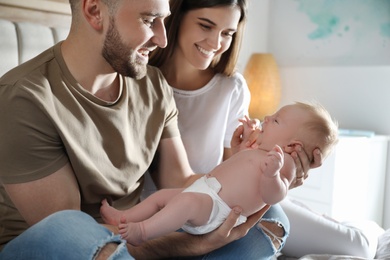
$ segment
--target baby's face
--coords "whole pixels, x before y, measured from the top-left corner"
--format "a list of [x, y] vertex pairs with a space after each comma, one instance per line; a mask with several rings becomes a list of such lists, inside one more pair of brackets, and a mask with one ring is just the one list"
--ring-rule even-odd
[[270, 149], [276, 144], [282, 147], [284, 147], [292, 142], [290, 141], [296, 140], [298, 132], [303, 124], [308, 118], [308, 113], [303, 109], [295, 105], [288, 105], [283, 107], [274, 114], [270, 116], [266, 116], [262, 124], [262, 129], [258, 137], [257, 143], [266, 149]]

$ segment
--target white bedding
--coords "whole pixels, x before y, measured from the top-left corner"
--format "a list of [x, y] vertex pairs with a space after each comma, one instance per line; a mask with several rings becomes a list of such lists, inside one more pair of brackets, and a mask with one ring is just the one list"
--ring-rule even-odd
[[291, 260], [295, 259], [310, 260], [317, 260], [332, 259], [336, 260], [343, 259], [361, 260], [371, 259], [390, 259], [390, 229], [385, 231], [373, 221], [345, 222], [339, 222], [331, 220], [310, 210], [304, 205], [297, 203], [293, 200], [285, 201], [282, 202], [282, 206], [290, 221], [290, 235], [283, 250], [283, 255], [277, 257], [278, 260]]
[[376, 259], [390, 259], [390, 229], [388, 229], [380, 236], [378, 242], [378, 246], [376, 254]]
[[387, 229], [378, 239], [378, 245], [375, 258], [366, 258], [353, 256], [343, 255], [318, 254], [309, 254], [299, 258], [291, 257], [283, 255], [280, 256], [276, 259], [281, 260], [297, 260], [295, 259], [304, 260], [374, 260], [389, 260], [390, 258], [390, 229]]

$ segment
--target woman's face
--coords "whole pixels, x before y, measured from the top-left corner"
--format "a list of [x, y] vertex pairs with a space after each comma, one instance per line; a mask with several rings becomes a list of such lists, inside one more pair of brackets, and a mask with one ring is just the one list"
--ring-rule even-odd
[[199, 70], [204, 70], [208, 68], [214, 57], [228, 50], [231, 44], [233, 35], [237, 30], [238, 25], [241, 14], [238, 6], [221, 6], [223, 7], [202, 8], [189, 11], [183, 18], [179, 31], [178, 37], [178, 46], [176, 50], [176, 55], [182, 55], [179, 60], [183, 60], [186, 61]]

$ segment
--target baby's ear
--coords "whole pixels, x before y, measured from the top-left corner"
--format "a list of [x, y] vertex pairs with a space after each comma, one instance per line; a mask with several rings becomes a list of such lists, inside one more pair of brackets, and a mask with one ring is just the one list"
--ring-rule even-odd
[[295, 149], [296, 151], [297, 146], [300, 146], [303, 150], [303, 143], [301, 141], [297, 140], [291, 140], [288, 145], [285, 146], [283, 150], [287, 153], [292, 153]]

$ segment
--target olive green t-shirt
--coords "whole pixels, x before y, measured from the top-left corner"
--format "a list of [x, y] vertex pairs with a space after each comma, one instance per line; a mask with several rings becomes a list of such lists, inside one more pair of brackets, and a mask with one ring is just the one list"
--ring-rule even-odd
[[[106, 198], [112, 199], [116, 208], [130, 207], [138, 202], [143, 183], [143, 175], [151, 163], [161, 139], [179, 136], [177, 121], [177, 112], [172, 91], [158, 69], [149, 66], [147, 76], [140, 80], [120, 76], [120, 96], [115, 102], [106, 102], [94, 96], [79, 85], [69, 71], [63, 59], [59, 43], [33, 59], [8, 72], [0, 80], [0, 182], [7, 184], [28, 182], [48, 176], [58, 170], [69, 161], [75, 173], [81, 193], [81, 209], [100, 221], [99, 211], [101, 199]], [[25, 230], [27, 225], [1, 186], [0, 191], [0, 246], [4, 244]]]

